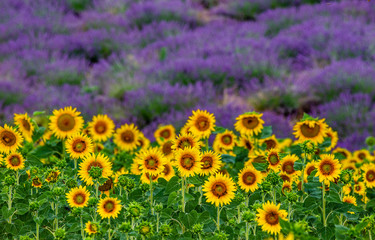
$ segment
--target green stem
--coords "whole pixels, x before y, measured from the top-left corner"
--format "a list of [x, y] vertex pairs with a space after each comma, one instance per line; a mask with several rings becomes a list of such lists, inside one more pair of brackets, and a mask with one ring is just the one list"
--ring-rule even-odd
[[74, 169], [77, 169], [77, 159], [74, 159]]
[[[36, 240], [39, 240], [39, 224], [40, 223], [36, 222]], [[36, 218], [38, 221], [38, 213], [36, 210]]]
[[182, 179], [182, 187], [181, 191], [182, 197], [182, 212], [186, 213], [185, 212], [185, 182], [186, 178], [184, 176]]
[[134, 230], [135, 226], [135, 221], [134, 217], [131, 218], [132, 230]]
[[122, 186], [120, 186], [120, 189], [119, 194], [121, 198], [122, 195]]
[[150, 202], [151, 214], [154, 215], [153, 202], [153, 185], [152, 176], [150, 176]]
[[291, 215], [291, 204], [289, 201], [288, 208], [288, 220], [290, 223]]
[[276, 194], [275, 187], [272, 187], [272, 195], [274, 204], [276, 205]]
[[[303, 194], [304, 191], [304, 172], [305, 164], [307, 156], [306, 157], [306, 153], [305, 151], [304, 157], [302, 161], [303, 161], [302, 164], [302, 172], [300, 181], [301, 183], [301, 190]], [[302, 193], [301, 200], [302, 202], [303, 196], [303, 195]]]
[[17, 169], [16, 174], [16, 181], [18, 187], [19, 184], [19, 172]]
[[249, 238], [249, 224], [250, 223], [246, 222], [245, 237], [246, 240], [250, 239]]
[[[10, 211], [12, 207], [12, 186], [9, 186], [8, 201], [8, 210]], [[12, 221], [12, 215], [11, 214], [8, 221], [11, 225]]]
[[56, 199], [55, 210], [55, 217], [56, 215], [55, 224], [56, 225], [55, 230], [59, 229], [58, 228], [58, 203], [57, 205], [58, 201]]
[[206, 147], [206, 151], [210, 150], [209, 149], [209, 145], [208, 138], [205, 139]]
[[95, 192], [96, 196], [95, 194], [97, 200], [98, 198], [99, 200], [99, 184], [97, 181], [95, 184]]
[[81, 231], [81, 235], [82, 239], [85, 239], [84, 232], [83, 224], [82, 215], [80, 215], [80, 219]]
[[369, 240], [372, 240], [372, 235], [371, 230], [368, 230], [369, 234]]
[[199, 200], [198, 204], [201, 205], [202, 203], [202, 198], [203, 194], [202, 190], [202, 186], [200, 186], [199, 185], [198, 190], [200, 194]]
[[265, 201], [265, 193], [263, 191], [261, 195], [262, 195], [262, 203], [266, 202]]
[[325, 193], [325, 184], [323, 180], [322, 184], [322, 188], [323, 186], [322, 191], [322, 214], [323, 224], [325, 228], [327, 226], [326, 221], [326, 208]]
[[201, 238], [201, 234], [199, 232], [198, 235], [199, 240], [203, 239]]
[[241, 220], [241, 215], [240, 206], [237, 207], [237, 212], [238, 216], [237, 223], [240, 224]]
[[217, 209], [217, 220], [216, 224], [217, 226], [217, 230], [220, 231], [220, 206], [218, 206]]
[[157, 221], [157, 226], [156, 224], [157, 232], [159, 232], [159, 223], [160, 217], [159, 213], [156, 213]]
[[108, 228], [108, 240], [111, 240], [111, 236], [112, 238], [111, 234], [110, 221], [110, 216], [108, 219], [109, 230]]

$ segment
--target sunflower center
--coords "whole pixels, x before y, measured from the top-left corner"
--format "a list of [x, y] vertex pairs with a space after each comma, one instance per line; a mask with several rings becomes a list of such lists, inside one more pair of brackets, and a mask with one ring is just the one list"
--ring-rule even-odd
[[110, 191], [108, 190], [112, 189], [113, 184], [113, 180], [110, 178], [108, 178], [108, 179], [103, 185], [99, 186], [99, 191], [105, 192], [103, 191]]
[[91, 170], [92, 167], [99, 167], [103, 169], [103, 167], [100, 163], [95, 161], [95, 162], [90, 163], [87, 169], [87, 172]]
[[270, 213], [267, 213], [265, 218], [268, 224], [273, 225], [277, 225], [279, 222], [279, 217], [277, 213], [273, 212], [268, 212]]
[[140, 146], [142, 148], [144, 146], [144, 142], [142, 138], [138, 139], [138, 146]]
[[291, 180], [290, 177], [285, 174], [281, 174], [280, 177], [284, 182], [287, 181], [291, 182], [289, 181]]
[[163, 172], [166, 177], [171, 171], [169, 165], [164, 165], [164, 169]]
[[210, 126], [209, 121], [209, 119], [207, 117], [201, 116], [196, 120], [195, 124], [196, 128], [200, 131], [204, 131], [208, 130]]
[[112, 212], [114, 210], [115, 206], [114, 202], [112, 201], [106, 201], [108, 202], [104, 203], [104, 207], [103, 205], [105, 211], [108, 213]]
[[77, 193], [74, 197], [74, 202], [77, 204], [83, 204], [85, 202], [86, 196], [84, 194], [80, 193], [78, 195]]
[[166, 142], [163, 144], [162, 150], [165, 156], [167, 156], [171, 154], [172, 152], [172, 147], [173, 143], [170, 141]]
[[323, 175], [329, 175], [333, 172], [334, 168], [332, 164], [329, 162], [323, 162], [320, 166], [321, 171]]
[[135, 137], [133, 132], [131, 130], [127, 130], [122, 133], [121, 134], [121, 139], [124, 141], [122, 142], [129, 143], [133, 143], [134, 141], [134, 137]]
[[213, 165], [213, 159], [211, 157], [207, 156], [206, 156], [202, 158], [201, 162], [203, 163], [202, 168], [203, 169], [211, 169]]
[[149, 169], [156, 170], [158, 167], [158, 159], [157, 159], [153, 157], [148, 158], [150, 159], [146, 159], [145, 164], [146, 168]]
[[370, 182], [373, 182], [375, 179], [375, 172], [373, 170], [369, 170], [366, 174], [366, 180]]
[[193, 145], [191, 141], [192, 140], [187, 139], [183, 139], [183, 141], [182, 139], [178, 145], [179, 148], [182, 149], [188, 147], [192, 147]]
[[84, 152], [86, 149], [86, 142], [80, 139], [79, 139], [75, 141], [74, 141], [72, 145], [74, 153], [75, 152], [81, 153]]
[[360, 191], [361, 190], [361, 186], [360, 185], [356, 185], [355, 188], [356, 191]]
[[102, 134], [106, 132], [107, 128], [107, 126], [105, 122], [100, 121], [96, 123], [94, 128], [96, 133], [98, 134]]
[[41, 183], [40, 179], [37, 177], [32, 179], [32, 184], [35, 186], [39, 186]]
[[165, 139], [169, 139], [169, 138], [171, 135], [171, 133], [169, 129], [164, 129], [166, 130], [161, 131], [160, 135]]
[[364, 160], [366, 156], [364, 153], [360, 153], [359, 155], [358, 153], [358, 158], [361, 158], [359, 159]]
[[269, 161], [271, 165], [277, 165], [279, 163], [279, 159], [277, 155], [275, 154], [271, 154], [269, 157]]
[[282, 191], [284, 194], [285, 190], [286, 192], [290, 192], [291, 190], [291, 189], [290, 185], [286, 185], [282, 187]]
[[[151, 178], [153, 181], [157, 179], [158, 177], [158, 175], [151, 175]], [[150, 180], [150, 175], [151, 174], [147, 173], [145, 174], [148, 180]]]
[[250, 172], [246, 172], [242, 177], [242, 179], [245, 185], [253, 185], [256, 180], [256, 177], [254, 173]]
[[16, 142], [16, 137], [12, 132], [5, 130], [0, 134], [0, 138], [3, 144], [7, 146], [11, 146], [15, 144]]
[[75, 118], [69, 114], [62, 114], [57, 120], [57, 125], [59, 129], [60, 130], [65, 132], [70, 131], [75, 127]]
[[12, 156], [9, 161], [12, 166], [19, 166], [21, 163], [21, 159], [17, 156]]
[[313, 170], [314, 171], [316, 168], [314, 166], [310, 166], [307, 170], [307, 175], [309, 176]]
[[90, 231], [94, 232], [95, 234], [98, 230], [98, 226], [96, 224], [92, 224], [92, 222], [89, 226]]
[[223, 144], [228, 145], [230, 145], [232, 142], [232, 136], [228, 135], [224, 135], [222, 138], [222, 140]]
[[251, 150], [253, 148], [250, 142], [248, 140], [247, 142], [246, 140], [245, 145], [248, 150]]
[[193, 156], [189, 154], [186, 154], [181, 157], [181, 166], [186, 169], [190, 170], [194, 165], [195, 161], [194, 162], [194, 158]]
[[150, 231], [150, 227], [148, 226], [142, 226], [141, 231], [144, 235], [147, 235]]
[[265, 141], [267, 150], [272, 149], [270, 148], [275, 148], [276, 146], [276, 142], [272, 139], [267, 140]]
[[31, 128], [29, 122], [27, 120], [23, 119], [20, 121], [22, 122], [22, 126], [23, 126], [25, 130], [30, 131]]
[[301, 133], [302, 133], [304, 137], [310, 138], [314, 138], [315, 137], [319, 134], [320, 130], [320, 126], [317, 124], [316, 123], [314, 127], [311, 127], [307, 124], [302, 124], [301, 129], [300, 127]]
[[294, 167], [294, 163], [290, 161], [286, 162], [285, 162], [282, 167], [283, 171], [287, 173], [287, 174], [291, 174], [295, 172]]
[[259, 121], [257, 117], [246, 117], [242, 119], [242, 123], [245, 128], [249, 129], [253, 129], [257, 127], [259, 123]]
[[219, 198], [227, 194], [227, 185], [226, 187], [225, 183], [219, 182], [215, 182], [217, 183], [214, 183], [211, 189], [211, 190], [213, 194], [214, 195]]

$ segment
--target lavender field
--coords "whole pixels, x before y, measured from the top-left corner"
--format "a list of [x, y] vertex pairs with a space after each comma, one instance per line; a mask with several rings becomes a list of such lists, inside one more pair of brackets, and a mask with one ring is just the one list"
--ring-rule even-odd
[[273, 126], [273, 131], [278, 138], [292, 137], [292, 126], [306, 112], [314, 116], [321, 116], [339, 135], [339, 145], [353, 151], [364, 146], [365, 137], [375, 134], [374, 123], [375, 115], [375, 3], [371, 1], [267, 0], [105, 0], [55, 0], [0, 0], [0, 119], [1, 125], [12, 121], [14, 113], [20, 113], [47, 110], [46, 114], [50, 114], [52, 110], [67, 106], [77, 107], [87, 120], [97, 113], [107, 113], [117, 124], [134, 123], [151, 139], [159, 124], [173, 124], [177, 128], [183, 125], [192, 110], [200, 108], [215, 114], [218, 126], [233, 129], [233, 123], [239, 114], [252, 110], [265, 113], [263, 117], [266, 123]]

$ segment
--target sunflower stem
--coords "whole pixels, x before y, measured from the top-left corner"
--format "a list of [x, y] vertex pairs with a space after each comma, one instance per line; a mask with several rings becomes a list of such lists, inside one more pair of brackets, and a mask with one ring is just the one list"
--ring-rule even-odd
[[241, 220], [241, 215], [240, 206], [238, 206], [237, 209], [238, 218], [237, 219], [237, 223], [240, 224]]
[[[307, 158], [306, 151], [304, 154], [304, 158], [302, 160], [302, 172], [300, 181], [301, 183], [301, 189], [302, 193], [304, 192], [304, 173], [306, 158]], [[302, 194], [301, 199], [301, 203], [303, 200], [303, 194]]]
[[157, 220], [156, 229], [157, 227], [157, 232], [159, 232], [159, 225], [160, 217], [159, 213], [156, 213]]
[[110, 221], [110, 216], [108, 219], [109, 230], [108, 228], [108, 240], [111, 240], [111, 236], [112, 238], [111, 234]]
[[[8, 201], [8, 211], [9, 209], [9, 212], [12, 207], [12, 186], [9, 186]], [[12, 214], [9, 218], [8, 222], [11, 224], [12, 222]]]
[[291, 214], [291, 204], [289, 201], [288, 208], [288, 222], [290, 222]]
[[77, 169], [77, 159], [74, 159], [74, 169]]
[[[37, 220], [36, 223], [36, 240], [39, 240], [39, 224]], [[36, 218], [38, 221], [38, 211], [36, 211]]]
[[57, 205], [58, 202], [56, 198], [55, 210], [55, 214], [56, 218], [55, 219], [55, 226], [56, 224], [55, 229], [56, 231], [58, 228], [58, 203]]
[[276, 194], [275, 187], [272, 187], [272, 195], [274, 204], [276, 205]]
[[154, 215], [153, 202], [153, 186], [152, 175], [150, 178], [150, 202], [151, 214]]
[[19, 184], [19, 172], [17, 169], [16, 174], [16, 181], [18, 187]]
[[209, 141], [208, 136], [205, 140], [206, 146], [206, 151], [210, 150], [209, 149], [209, 143], [208, 139]]
[[325, 184], [323, 180], [322, 185], [322, 214], [323, 224], [325, 228], [327, 226], [326, 221], [326, 211], [325, 207], [326, 209], [325, 193]]
[[84, 232], [83, 224], [82, 215], [80, 215], [80, 219], [81, 233], [82, 239], [85, 239]]
[[245, 237], [246, 240], [250, 239], [249, 238], [249, 224], [250, 223], [246, 222]]
[[184, 176], [182, 179], [182, 183], [181, 181], [182, 185], [181, 193], [182, 195], [182, 212], [186, 213], [185, 212], [185, 182], [186, 178]]
[[202, 186], [200, 186], [199, 185], [198, 190], [200, 194], [200, 195], [198, 203], [200, 206], [202, 203], [202, 198], [203, 194], [202, 190]]
[[132, 230], [134, 230], [135, 226], [135, 221], [134, 217], [131, 218]]
[[369, 240], [372, 240], [372, 235], [371, 230], [368, 230], [369, 234]]
[[220, 206], [218, 206], [217, 209], [217, 220], [216, 224], [217, 226], [217, 230], [220, 231]]

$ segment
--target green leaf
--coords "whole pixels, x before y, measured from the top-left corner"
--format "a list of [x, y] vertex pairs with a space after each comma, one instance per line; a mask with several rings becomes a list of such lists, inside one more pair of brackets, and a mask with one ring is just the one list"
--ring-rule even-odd
[[294, 165], [294, 169], [298, 171], [302, 170], [304, 165], [300, 160], [299, 160], [295, 162]]
[[17, 210], [16, 214], [21, 215], [23, 215], [29, 211], [29, 206], [26, 204], [21, 203], [17, 203], [15, 206]]
[[190, 177], [188, 178], [188, 182], [195, 185], [202, 185], [204, 179], [202, 179], [202, 177], [198, 175], [194, 175], [196, 176]]
[[301, 145], [292, 145], [290, 148], [290, 154], [294, 154], [298, 156], [300, 156], [302, 154], [302, 150], [300, 146]]
[[335, 235], [336, 239], [347, 239], [346, 233], [347, 234], [349, 230], [350, 229], [342, 225], [335, 225]]
[[315, 120], [316, 121], [320, 119], [318, 118], [314, 118], [308, 114], [306, 113], [304, 113], [303, 117], [300, 121], [310, 120], [311, 121]]
[[222, 157], [221, 160], [226, 163], [233, 163], [234, 165], [235, 161], [235, 156], [234, 156], [227, 154], [222, 154], [221, 157]]
[[33, 114], [33, 116], [36, 116], [45, 114], [45, 111], [34, 111]]
[[225, 132], [227, 129], [222, 127], [216, 126], [214, 131], [213, 134], [216, 134]]
[[159, 51], [159, 59], [160, 61], [164, 61], [166, 59], [167, 55], [167, 49], [166, 47], [162, 47]]
[[173, 176], [175, 177], [172, 177], [166, 186], [165, 191], [166, 194], [170, 194], [170, 193], [178, 191], [180, 189], [179, 178], [177, 176]]
[[331, 138], [324, 138], [324, 142], [319, 145], [320, 150], [321, 149], [324, 149], [331, 146]]
[[255, 162], [252, 163], [255, 169], [259, 171], [266, 171], [268, 166], [268, 164], [266, 163], [255, 163], [257, 162], [253, 163]]
[[272, 126], [265, 126], [262, 131], [260, 137], [262, 139], [264, 139], [272, 136]]
[[41, 138], [45, 132], [46, 130], [46, 128], [42, 127], [38, 127], [33, 133], [32, 138], [33, 142], [35, 142]]

